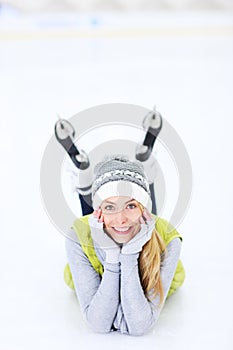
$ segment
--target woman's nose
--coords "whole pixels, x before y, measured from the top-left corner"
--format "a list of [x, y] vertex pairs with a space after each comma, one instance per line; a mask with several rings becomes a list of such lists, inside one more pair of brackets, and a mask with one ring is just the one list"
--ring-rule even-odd
[[127, 218], [124, 213], [124, 211], [122, 211], [118, 212], [116, 215], [115, 213], [114, 221], [115, 223], [119, 225], [119, 224], [123, 224], [127, 222]]

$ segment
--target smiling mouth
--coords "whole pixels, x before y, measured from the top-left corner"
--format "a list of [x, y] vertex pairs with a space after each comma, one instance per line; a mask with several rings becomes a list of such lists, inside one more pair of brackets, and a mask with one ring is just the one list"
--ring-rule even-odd
[[128, 234], [131, 230], [132, 227], [112, 227], [115, 233], [123, 235], [124, 234]]

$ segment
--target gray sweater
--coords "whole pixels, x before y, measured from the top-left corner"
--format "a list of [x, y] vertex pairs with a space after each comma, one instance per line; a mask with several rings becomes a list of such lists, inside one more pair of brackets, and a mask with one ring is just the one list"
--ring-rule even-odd
[[66, 248], [67, 256], [81, 310], [87, 322], [95, 332], [106, 333], [115, 330], [123, 333], [137, 336], [143, 334], [149, 330], [157, 321], [168, 292], [174, 275], [179, 258], [181, 246], [181, 242], [179, 238], [174, 239], [167, 245], [167, 253], [161, 265], [161, 276], [164, 292], [164, 298], [163, 302], [159, 307], [159, 296], [152, 301], [148, 301], [145, 295], [140, 282], [138, 267], [138, 258], [139, 254], [126, 255], [120, 254], [119, 263], [111, 264], [105, 262], [105, 254], [103, 250], [95, 245], [95, 250], [98, 257], [104, 268], [104, 272], [102, 277], [95, 271], [87, 257], [83, 251], [74, 230], [70, 230], [66, 243]]

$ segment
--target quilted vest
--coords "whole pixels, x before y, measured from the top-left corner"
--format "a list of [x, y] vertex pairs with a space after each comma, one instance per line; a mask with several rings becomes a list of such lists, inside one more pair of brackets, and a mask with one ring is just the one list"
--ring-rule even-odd
[[[101, 277], [103, 273], [103, 266], [99, 260], [97, 256], [93, 245], [93, 241], [91, 236], [91, 232], [88, 220], [90, 214], [75, 220], [72, 227], [76, 234], [83, 250], [90, 262], [93, 267]], [[178, 232], [170, 223], [163, 219], [159, 217], [153, 215], [155, 219], [155, 227], [158, 233], [164, 241], [166, 246], [176, 237], [182, 239]], [[179, 260], [176, 269], [170, 288], [168, 293], [168, 297], [172, 294], [182, 285], [185, 278], [185, 271], [181, 260]], [[69, 264], [66, 264], [64, 272], [64, 279], [67, 285], [72, 289], [74, 289], [74, 285], [70, 269]]]

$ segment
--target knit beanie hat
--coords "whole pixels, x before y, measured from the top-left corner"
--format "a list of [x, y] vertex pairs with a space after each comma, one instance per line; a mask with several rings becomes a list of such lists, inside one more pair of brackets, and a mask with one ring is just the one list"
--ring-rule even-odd
[[97, 209], [106, 198], [117, 196], [126, 196], [136, 200], [151, 212], [152, 204], [148, 180], [145, 174], [144, 169], [141, 163], [137, 161], [134, 162], [129, 160], [125, 155], [114, 155], [107, 157], [101, 162], [96, 165], [94, 170], [95, 176], [92, 186], [92, 194], [93, 208]]

